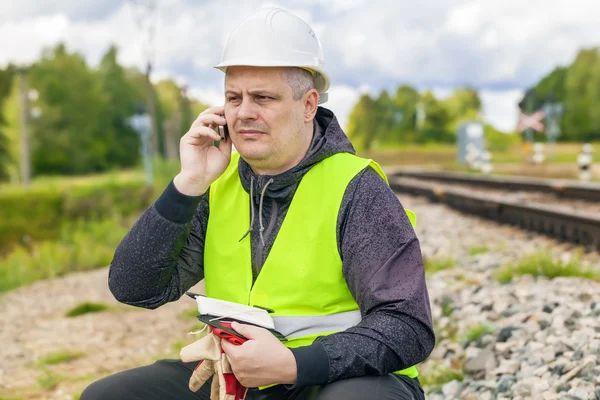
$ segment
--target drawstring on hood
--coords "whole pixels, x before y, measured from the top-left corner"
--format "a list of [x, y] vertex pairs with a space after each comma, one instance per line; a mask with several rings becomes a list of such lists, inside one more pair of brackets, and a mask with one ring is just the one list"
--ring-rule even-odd
[[254, 178], [255, 177], [251, 176], [250, 191], [250, 195], [251, 203], [250, 201], [251, 209], [251, 220], [249, 228], [239, 241], [240, 242], [250, 233], [252, 232], [254, 223], [254, 205], [253, 194]]
[[[263, 246], [265, 245], [264, 240], [263, 233], [264, 229], [262, 215], [263, 205], [263, 201], [267, 188], [274, 181], [271, 177], [267, 182], [263, 188], [260, 198], [259, 205], [259, 227], [260, 239]], [[250, 194], [251, 218], [250, 226], [249, 228], [239, 241], [241, 242], [247, 235], [253, 231], [255, 210], [254, 209], [254, 201], [253, 194], [254, 178], [255, 177], [251, 176], [250, 190]]]
[[267, 188], [270, 184], [274, 182], [275, 181], [271, 178], [265, 185], [263, 188], [260, 198], [259, 207], [259, 217], [260, 231], [259, 229], [260, 235], [260, 239], [263, 246], [265, 245], [264, 240], [263, 233], [264, 229], [262, 217], [263, 205], [263, 201]]

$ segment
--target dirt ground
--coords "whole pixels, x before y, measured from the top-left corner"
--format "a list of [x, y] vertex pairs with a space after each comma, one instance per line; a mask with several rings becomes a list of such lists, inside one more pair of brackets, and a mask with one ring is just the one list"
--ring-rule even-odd
[[[199, 328], [194, 315], [196, 308], [195, 302], [186, 296], [177, 301], [154, 310], [141, 309], [121, 304], [114, 299], [107, 286], [108, 267], [98, 270], [73, 274], [66, 277], [40, 282], [3, 294], [0, 299], [0, 399], [76, 399], [89, 383], [104, 376], [126, 369], [148, 364], [160, 358], [177, 358], [181, 347], [198, 339], [187, 332]], [[65, 316], [68, 311], [84, 302], [101, 303], [110, 306], [109, 310], [69, 318]], [[81, 353], [79, 358], [47, 365], [40, 361], [59, 352]], [[195, 291], [203, 291], [202, 283], [191, 289]]]

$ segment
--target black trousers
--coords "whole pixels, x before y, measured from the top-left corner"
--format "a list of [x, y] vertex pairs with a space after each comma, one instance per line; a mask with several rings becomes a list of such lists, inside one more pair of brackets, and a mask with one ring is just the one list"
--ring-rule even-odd
[[[81, 395], [80, 400], [210, 400], [210, 381], [194, 394], [188, 387], [188, 383], [197, 362], [185, 363], [175, 359], [164, 359], [150, 365], [120, 372], [97, 381], [88, 386]], [[308, 399], [325, 400], [372, 400], [379, 399], [420, 400], [425, 399], [423, 392], [417, 379], [390, 374], [382, 377], [372, 376], [355, 378], [339, 381], [323, 386], [308, 387], [292, 390], [280, 385], [263, 390], [255, 389], [249, 389], [246, 400], [273, 400], [277, 399], [294, 400]]]

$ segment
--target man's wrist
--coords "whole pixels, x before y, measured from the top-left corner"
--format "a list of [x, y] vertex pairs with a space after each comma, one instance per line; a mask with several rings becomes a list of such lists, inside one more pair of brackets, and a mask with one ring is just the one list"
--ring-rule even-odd
[[296, 361], [297, 377], [292, 387], [295, 388], [309, 386], [321, 385], [328, 382], [329, 372], [329, 359], [324, 347], [321, 343], [316, 341], [309, 345], [290, 349], [293, 354]]
[[203, 196], [188, 196], [179, 192], [172, 180], [167, 187], [156, 201], [154, 205], [157, 212], [164, 218], [172, 222], [179, 223], [187, 223], [191, 221]]
[[204, 194], [208, 189], [208, 185], [204, 185], [203, 183], [189, 179], [184, 174], [180, 173], [173, 179], [173, 183], [176, 189], [182, 194], [189, 196], [200, 196]]
[[286, 361], [284, 367], [280, 371], [282, 374], [282, 379], [280, 379], [280, 384], [286, 384], [291, 385], [295, 383], [297, 379], [297, 366], [296, 359], [292, 351], [286, 348], [286, 355], [285, 359]]

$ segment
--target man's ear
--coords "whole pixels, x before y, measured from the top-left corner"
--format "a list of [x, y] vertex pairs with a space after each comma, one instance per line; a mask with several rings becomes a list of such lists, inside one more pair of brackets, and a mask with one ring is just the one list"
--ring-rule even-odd
[[305, 123], [311, 122], [314, 118], [318, 108], [319, 95], [316, 89], [311, 89], [305, 93], [302, 99], [305, 108], [304, 113], [304, 119]]

